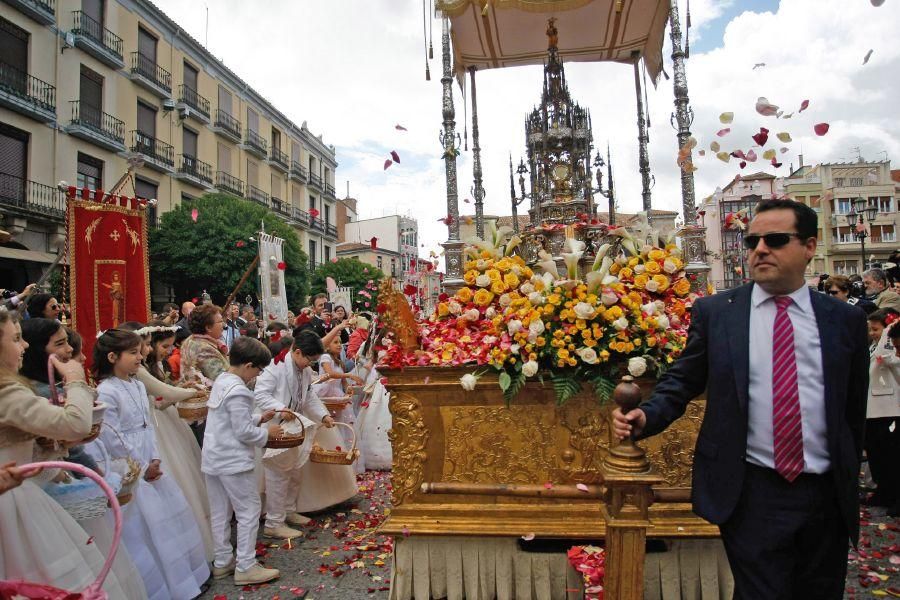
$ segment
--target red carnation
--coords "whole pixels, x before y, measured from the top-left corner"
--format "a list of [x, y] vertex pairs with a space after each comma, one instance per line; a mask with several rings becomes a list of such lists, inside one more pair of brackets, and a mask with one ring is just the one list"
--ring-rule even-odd
[[245, 247], [246, 243], [242, 240], [238, 240], [236, 243], [236, 247], [241, 248]]
[[286, 270], [286, 263], [283, 261], [282, 261], [277, 264], [277, 268], [282, 271]]

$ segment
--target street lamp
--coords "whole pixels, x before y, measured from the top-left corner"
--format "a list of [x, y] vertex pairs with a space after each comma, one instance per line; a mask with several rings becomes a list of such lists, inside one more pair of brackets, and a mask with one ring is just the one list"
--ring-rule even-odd
[[867, 200], [861, 197], [857, 197], [853, 202], [850, 212], [846, 215], [847, 221], [853, 230], [853, 237], [861, 243], [862, 270], [866, 271], [865, 239], [870, 236], [865, 227], [865, 223], [872, 223], [877, 216], [878, 210], [878, 206], [871, 206], [867, 207]]

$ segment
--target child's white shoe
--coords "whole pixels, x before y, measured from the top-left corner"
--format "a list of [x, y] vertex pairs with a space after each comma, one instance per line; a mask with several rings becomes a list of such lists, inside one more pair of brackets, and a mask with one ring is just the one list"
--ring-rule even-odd
[[264, 567], [258, 563], [256, 563], [246, 571], [236, 570], [234, 576], [234, 582], [236, 586], [256, 585], [268, 582], [278, 578], [280, 575], [279, 569], [272, 569]]
[[279, 526], [274, 528], [265, 527], [263, 532], [266, 537], [287, 539], [300, 537], [304, 534], [300, 531], [284, 525]]
[[310, 518], [296, 512], [293, 512], [288, 514], [286, 518], [286, 522], [290, 525], [295, 526], [305, 526], [312, 522]]
[[217, 567], [213, 564], [212, 573], [213, 578], [217, 580], [222, 579], [230, 575], [235, 572], [236, 566], [236, 562], [233, 556], [230, 561], [226, 566], [222, 567]]

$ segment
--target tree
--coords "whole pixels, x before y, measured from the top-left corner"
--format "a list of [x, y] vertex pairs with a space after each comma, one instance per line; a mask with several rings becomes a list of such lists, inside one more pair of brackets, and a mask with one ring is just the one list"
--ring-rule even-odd
[[[218, 304], [224, 302], [235, 287], [259, 250], [254, 240], [263, 221], [266, 232], [284, 239], [283, 259], [286, 264], [285, 277], [286, 291], [290, 306], [303, 303], [308, 293], [308, 260], [300, 245], [299, 239], [294, 229], [264, 207], [224, 194], [208, 194], [196, 200], [186, 201], [176, 208], [162, 215], [160, 227], [149, 234], [149, 254], [151, 278], [173, 286], [177, 299], [196, 297], [206, 290]], [[258, 277], [255, 269], [238, 293], [238, 298], [258, 293]], [[196, 223], [192, 217], [192, 211], [196, 209]]]
[[355, 259], [340, 259], [336, 261], [323, 263], [313, 273], [311, 285], [311, 294], [314, 295], [321, 292], [327, 292], [326, 278], [331, 277], [339, 287], [348, 287], [352, 289], [352, 296], [355, 300], [357, 292], [364, 289], [369, 281], [373, 281], [376, 285], [384, 276], [380, 270], [373, 266]]

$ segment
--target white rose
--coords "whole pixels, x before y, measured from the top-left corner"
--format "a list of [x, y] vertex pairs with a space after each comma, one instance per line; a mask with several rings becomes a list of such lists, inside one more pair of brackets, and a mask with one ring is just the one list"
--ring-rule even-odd
[[485, 274], [481, 274], [476, 277], [476, 285], [481, 288], [490, 288], [492, 282], [490, 277]]
[[618, 255], [620, 256], [616, 257], [615, 262], [621, 266], [623, 266], [627, 265], [628, 261], [628, 259], [623, 255]]
[[530, 303], [534, 306], [541, 306], [544, 302], [544, 297], [542, 293], [537, 291], [535, 291], [528, 294], [528, 299]]
[[507, 293], [505, 293], [500, 296], [499, 301], [500, 306], [505, 309], [511, 304], [512, 300], [511, 296]]
[[480, 314], [478, 310], [473, 308], [466, 311], [463, 316], [468, 320], [473, 321], [473, 322], [479, 320]]
[[485, 271], [488, 267], [488, 262], [484, 259], [478, 259], [476, 263], [476, 268], [481, 271]]
[[532, 377], [537, 373], [538, 369], [538, 364], [535, 360], [530, 360], [523, 364], [522, 369], [522, 373], [527, 377]]
[[508, 326], [508, 331], [511, 336], [515, 335], [523, 329], [523, 323], [519, 319], [514, 319], [509, 321]]
[[640, 377], [646, 372], [647, 368], [647, 364], [646, 360], [642, 357], [633, 357], [628, 360], [627, 368], [630, 374], [635, 377]]
[[497, 341], [497, 337], [493, 336], [487, 336], [482, 339], [483, 343], [487, 346], [491, 346]]
[[663, 315], [659, 315], [656, 319], [658, 329], [665, 330], [670, 327], [670, 322], [667, 316]]
[[652, 280], [648, 280], [645, 286], [646, 291], [651, 292], [657, 292], [659, 288], [659, 284], [655, 281], [651, 279]]
[[649, 244], [646, 244], [641, 247], [641, 254], [645, 256], [649, 254], [649, 252], [653, 250], [654, 248], [655, 247]]
[[489, 319], [493, 319], [496, 315], [496, 310], [493, 306], [489, 306], [485, 312], [485, 316]]
[[643, 305], [641, 307], [642, 312], [647, 315], [650, 316], [654, 315], [657, 311], [657, 307], [654, 301]]
[[512, 344], [510, 347], [510, 352], [513, 354], [518, 354], [520, 350], [520, 345], [518, 344]]
[[628, 328], [629, 323], [627, 318], [623, 316], [615, 320], [612, 324], [614, 328], [618, 331], [622, 331]]
[[672, 327], [676, 327], [676, 328], [681, 326], [681, 322], [679, 317], [677, 315], [673, 315], [670, 320], [670, 323]]
[[615, 293], [609, 292], [605, 292], [601, 294], [601, 301], [604, 305], [608, 307], [614, 305], [618, 301], [618, 297]]
[[454, 301], [450, 301], [448, 304], [448, 308], [451, 314], [458, 315], [462, 314], [462, 306], [458, 302]]
[[677, 265], [670, 259], [666, 259], [663, 265], [663, 269], [666, 273], [671, 274], [675, 273], [678, 269]]
[[519, 291], [524, 295], [528, 295], [535, 291], [535, 287], [531, 283], [527, 282], [520, 286]]
[[471, 374], [466, 374], [461, 377], [459, 381], [464, 390], [469, 391], [473, 391], [477, 383], [478, 379], [475, 375]]
[[576, 318], [585, 320], [589, 320], [593, 318], [596, 313], [595, 308], [590, 304], [586, 302], [580, 302], [575, 305], [574, 310]]
[[576, 352], [583, 362], [587, 364], [596, 364], [598, 361], [598, 356], [596, 352], [593, 348], [583, 347], [576, 350]]
[[522, 268], [518, 265], [513, 265], [511, 269], [511, 272], [518, 276], [521, 276], [524, 272]]
[[646, 268], [643, 264], [639, 264], [634, 266], [633, 271], [636, 274], [640, 274], [644, 272], [645, 272]]
[[545, 332], [545, 325], [542, 320], [538, 318], [531, 321], [528, 327], [530, 336], [529, 337], [533, 336], [535, 338]]

